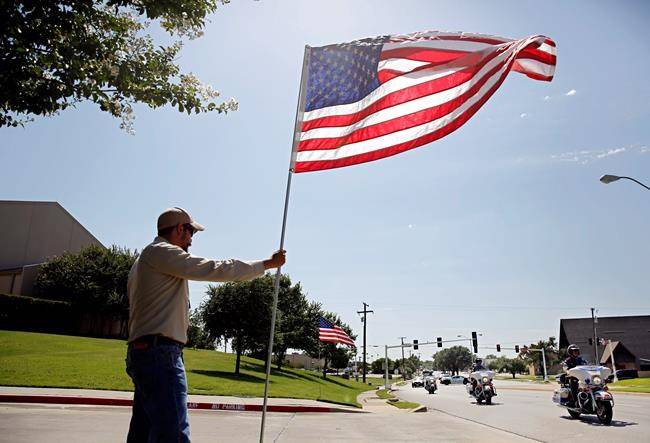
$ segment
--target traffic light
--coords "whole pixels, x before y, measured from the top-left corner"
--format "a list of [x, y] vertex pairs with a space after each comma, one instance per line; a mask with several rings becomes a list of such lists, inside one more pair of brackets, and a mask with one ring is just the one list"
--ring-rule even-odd
[[589, 345], [592, 346], [593, 346], [593, 338], [589, 338], [588, 341]]
[[437, 345], [439, 348], [443, 347], [442, 337], [437, 337]]
[[477, 334], [476, 332], [472, 332], [472, 344], [474, 351], [474, 353], [478, 353], [478, 347]]
[[496, 348], [497, 352], [501, 352], [501, 348], [500, 344], [496, 344]]
[[418, 341], [419, 340], [415, 339], [413, 341], [413, 348], [414, 350], [418, 350], [419, 349], [418, 345]]
[[519, 345], [515, 345], [514, 348], [516, 353], [519, 353], [520, 352]]

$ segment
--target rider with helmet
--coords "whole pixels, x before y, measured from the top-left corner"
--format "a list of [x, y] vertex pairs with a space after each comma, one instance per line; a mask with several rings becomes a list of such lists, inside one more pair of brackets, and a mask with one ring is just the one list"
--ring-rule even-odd
[[477, 358], [472, 366], [470, 370], [470, 374], [472, 386], [473, 389], [475, 389], [477, 385], [478, 381], [473, 377], [471, 377], [471, 373], [478, 371], [487, 370], [487, 368], [483, 365], [483, 361], [481, 358]]
[[481, 358], [477, 358], [471, 368], [471, 372], [473, 372], [488, 369], [483, 365], [483, 361]]
[[[562, 365], [565, 371], [573, 368], [577, 366], [586, 365], [587, 363], [580, 355], [580, 350], [578, 346], [572, 343], [567, 349], [568, 357], [564, 360]], [[571, 390], [572, 397], [572, 401], [575, 406], [575, 400], [578, 394], [578, 380], [573, 377], [568, 377], [568, 383]], [[566, 376], [567, 375], [563, 374], [563, 383], [566, 383]]]

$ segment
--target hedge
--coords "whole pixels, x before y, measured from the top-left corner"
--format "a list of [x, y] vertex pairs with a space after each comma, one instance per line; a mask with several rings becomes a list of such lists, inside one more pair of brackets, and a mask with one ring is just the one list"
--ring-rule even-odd
[[0, 294], [0, 329], [63, 333], [70, 334], [76, 332], [79, 326], [80, 315], [69, 302], [42, 299], [16, 295]]

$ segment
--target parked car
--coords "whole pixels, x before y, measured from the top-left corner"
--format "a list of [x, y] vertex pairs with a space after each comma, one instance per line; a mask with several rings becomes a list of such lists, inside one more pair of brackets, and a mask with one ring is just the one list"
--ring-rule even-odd
[[456, 375], [451, 377], [451, 384], [465, 384], [468, 382], [467, 378], [461, 375]]
[[638, 378], [638, 371], [634, 369], [622, 369], [616, 371], [616, 375], [619, 381], [620, 380]]
[[422, 377], [415, 377], [417, 378], [413, 379], [411, 385], [413, 388], [418, 387], [423, 387], [424, 385], [424, 381]]
[[440, 376], [440, 383], [443, 384], [447, 385], [451, 384], [451, 376], [444, 374]]

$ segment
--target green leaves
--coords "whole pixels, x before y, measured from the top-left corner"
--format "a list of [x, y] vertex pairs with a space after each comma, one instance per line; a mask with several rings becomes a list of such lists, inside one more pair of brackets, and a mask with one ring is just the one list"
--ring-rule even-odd
[[169, 45], [156, 45], [153, 38], [146, 32], [149, 22], [144, 19], [154, 20], [169, 33], [181, 37], [196, 38], [201, 35], [207, 16], [228, 1], [206, 0], [120, 0], [107, 2], [74, 0], [62, 0], [51, 2], [24, 2], [0, 3], [0, 67], [0, 127], [24, 125], [36, 115], [55, 115], [68, 107], [87, 100], [97, 103], [99, 109], [121, 120], [120, 127], [133, 134], [133, 104], [142, 103], [154, 108], [169, 104], [188, 114], [211, 112], [223, 113], [238, 109], [234, 100], [219, 101], [219, 93], [191, 74], [183, 74], [175, 61], [182, 47], [182, 41], [177, 41]]

